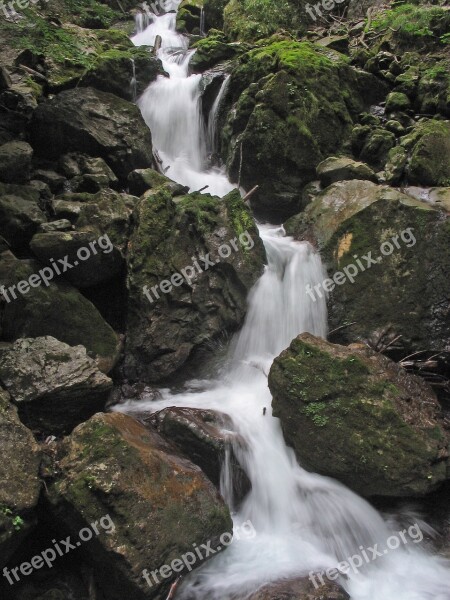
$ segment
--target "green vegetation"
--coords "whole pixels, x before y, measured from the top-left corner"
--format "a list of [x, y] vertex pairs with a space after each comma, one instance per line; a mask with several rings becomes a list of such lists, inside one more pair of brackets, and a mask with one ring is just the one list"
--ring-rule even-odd
[[450, 26], [450, 11], [440, 7], [432, 6], [418, 6], [408, 3], [399, 6], [380, 14], [372, 23], [372, 28], [376, 31], [393, 30], [395, 36], [400, 42], [409, 43], [413, 43], [421, 40], [430, 41], [442, 41], [441, 37], [446, 35]]
[[280, 0], [276, 2], [272, 0], [231, 0], [224, 9], [224, 25], [225, 31], [231, 38], [246, 41], [252, 41], [266, 37], [281, 30], [286, 30], [296, 34], [305, 31], [299, 8], [293, 3], [288, 0]]

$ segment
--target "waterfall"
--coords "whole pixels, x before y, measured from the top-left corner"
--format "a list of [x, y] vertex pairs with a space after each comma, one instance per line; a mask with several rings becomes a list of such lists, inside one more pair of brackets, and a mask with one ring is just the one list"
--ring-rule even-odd
[[[239, 539], [185, 579], [177, 594], [178, 600], [227, 600], [253, 592], [264, 584], [286, 578], [302, 577], [314, 572], [333, 567], [366, 549], [386, 545], [386, 540], [400, 529], [394, 520], [387, 521], [367, 502], [334, 480], [305, 471], [297, 462], [293, 451], [286, 446], [279, 421], [271, 415], [271, 398], [266, 377], [274, 358], [300, 333], [306, 331], [325, 338], [327, 331], [326, 301], [324, 297], [314, 302], [305, 292], [306, 283], [313, 286], [322, 281], [326, 275], [319, 256], [307, 242], [299, 243], [286, 236], [282, 227], [260, 226], [260, 233], [267, 251], [268, 263], [263, 274], [250, 293], [248, 313], [242, 330], [235, 336], [220, 376], [205, 383], [187, 382], [181, 391], [160, 390], [160, 401], [130, 401], [114, 408], [128, 413], [158, 410], [170, 406], [212, 409], [229, 415], [239, 436], [246, 444], [234, 447], [234, 453], [251, 481], [251, 490], [238, 507], [234, 506], [230, 453], [226, 455], [220, 487], [233, 512], [235, 526], [250, 520], [257, 533], [252, 539]], [[221, 170], [208, 168], [206, 156], [206, 129], [201, 117], [199, 75], [189, 75], [190, 52], [186, 38], [175, 31], [175, 14], [169, 13], [138, 22], [134, 43], [153, 45], [156, 35], [161, 35], [163, 41], [159, 54], [169, 77], [160, 76], [139, 99], [139, 105], [170, 177], [194, 189], [209, 185], [208, 191], [221, 196], [233, 187]], [[450, 570], [448, 562], [427, 552], [422, 545], [409, 543], [338, 579], [354, 600], [450, 600]]]
[[[169, 12], [159, 16], [153, 15], [147, 26], [143, 29], [143, 20], [140, 16], [136, 23], [136, 33], [132, 39], [134, 45], [154, 45], [156, 36], [161, 35], [162, 43], [158, 55], [169, 77], [160, 75], [154, 83], [150, 85], [138, 101], [143, 116], [152, 133], [154, 146], [162, 160], [162, 165], [168, 177], [187, 186], [193, 191], [207, 187], [206, 192], [214, 195], [223, 196], [233, 189], [223, 170], [216, 168], [209, 168], [206, 143], [206, 131], [201, 109], [201, 75], [189, 75], [189, 62], [193, 52], [188, 49], [188, 38], [176, 32], [176, 12]], [[178, 8], [179, 0], [172, 0], [172, 10]]]

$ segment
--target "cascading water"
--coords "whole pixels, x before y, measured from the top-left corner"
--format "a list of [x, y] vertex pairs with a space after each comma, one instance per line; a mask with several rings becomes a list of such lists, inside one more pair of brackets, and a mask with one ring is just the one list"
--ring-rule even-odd
[[[187, 578], [176, 596], [181, 600], [225, 600], [250, 593], [266, 583], [286, 578], [305, 576], [310, 572], [330, 568], [376, 544], [385, 548], [387, 539], [399, 529], [396, 523], [386, 521], [365, 501], [335, 481], [307, 472], [298, 465], [293, 452], [285, 445], [279, 421], [271, 415], [271, 398], [267, 383], [267, 374], [273, 360], [298, 333], [306, 331], [325, 337], [327, 326], [325, 298], [314, 302], [305, 292], [305, 284], [315, 285], [325, 278], [320, 258], [308, 243], [299, 243], [285, 236], [282, 227], [261, 226], [260, 233], [267, 251], [268, 266], [249, 296], [249, 310], [243, 329], [235, 338], [220, 376], [207, 382], [189, 381], [182, 392], [173, 393], [168, 389], [161, 390], [161, 400], [129, 402], [115, 408], [125, 412], [154, 412], [168, 406], [182, 406], [213, 409], [230, 414], [236, 431], [247, 446], [235, 446], [234, 452], [249, 476], [252, 488], [232, 517], [236, 526], [250, 520], [256, 531], [255, 538], [238, 540]], [[134, 43], [152, 45], [157, 34], [163, 38], [159, 55], [170, 78], [161, 77], [149, 87], [138, 103], [152, 132], [155, 145], [171, 178], [194, 189], [209, 185], [208, 192], [222, 195], [233, 187], [222, 172], [206, 169], [206, 129], [201, 119], [199, 75], [188, 76], [189, 54], [186, 39], [175, 32], [175, 13], [139, 21]], [[421, 546], [410, 543], [386, 554], [354, 573], [339, 579], [354, 600], [450, 600], [450, 570], [448, 562], [431, 555]], [[230, 481], [230, 463], [227, 459], [220, 486], [227, 501], [234, 506]]]
[[[138, 102], [143, 116], [152, 133], [154, 146], [158, 151], [164, 169], [171, 179], [188, 186], [193, 191], [207, 187], [206, 192], [214, 195], [223, 196], [235, 187], [229, 182], [224, 172], [217, 168], [208, 168], [205, 127], [201, 111], [201, 74], [188, 75], [189, 62], [193, 52], [188, 50], [188, 38], [176, 32], [176, 12], [170, 12], [160, 16], [154, 15], [147, 16], [148, 22], [140, 16], [136, 21], [137, 33], [132, 39], [135, 45], [146, 45], [153, 46], [158, 35], [163, 39], [158, 55], [162, 62], [164, 69], [171, 77], [159, 76], [156, 82], [149, 86]], [[172, 0], [171, 10], [177, 10], [180, 0]]]

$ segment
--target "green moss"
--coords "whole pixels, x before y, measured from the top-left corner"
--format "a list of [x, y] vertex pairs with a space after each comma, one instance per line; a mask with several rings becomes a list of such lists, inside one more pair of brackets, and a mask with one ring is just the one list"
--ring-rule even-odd
[[280, 0], [276, 2], [272, 0], [231, 0], [226, 6], [224, 12], [224, 30], [233, 39], [252, 41], [266, 37], [280, 30], [286, 30], [296, 34], [303, 32], [305, 28], [299, 6], [288, 0]]
[[429, 6], [415, 6], [411, 4], [405, 4], [385, 12], [381, 12], [372, 22], [372, 29], [379, 32], [385, 30], [393, 31], [395, 38], [404, 43], [408, 44], [416, 42], [419, 40], [431, 41], [442, 43], [440, 37], [447, 32], [450, 24], [450, 12], [441, 7]]
[[214, 228], [218, 221], [217, 217], [220, 211], [217, 198], [206, 194], [193, 193], [184, 197], [176, 203], [178, 207], [182, 211], [202, 234], [206, 234]]

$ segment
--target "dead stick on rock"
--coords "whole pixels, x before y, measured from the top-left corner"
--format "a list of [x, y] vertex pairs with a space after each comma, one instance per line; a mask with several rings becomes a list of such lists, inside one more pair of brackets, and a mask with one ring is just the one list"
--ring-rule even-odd
[[45, 76], [38, 72], [33, 69], [30, 68], [23, 65], [20, 65], [18, 66], [26, 72], [47, 83], [48, 83], [48, 79]]
[[197, 189], [197, 193], [200, 193], [205, 190], [210, 186], [208, 185], [206, 185], [204, 186], [198, 190]]
[[328, 333], [328, 336], [332, 335], [332, 334], [337, 332], [341, 330], [352, 326], [356, 324], [356, 322], [350, 322], [352, 323], [342, 325], [332, 330]]
[[250, 198], [259, 188], [259, 185], [255, 185], [242, 199], [243, 203], [244, 202]]

